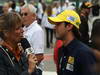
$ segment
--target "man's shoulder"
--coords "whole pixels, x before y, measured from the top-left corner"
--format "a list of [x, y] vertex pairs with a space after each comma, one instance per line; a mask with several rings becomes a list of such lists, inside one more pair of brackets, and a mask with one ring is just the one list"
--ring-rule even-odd
[[90, 47], [86, 45], [82, 42], [76, 39], [74, 40], [70, 43], [68, 47], [72, 49], [75, 49], [75, 51], [84, 50], [90, 50]]
[[83, 43], [81, 41], [77, 43], [77, 45], [76, 50], [77, 48], [79, 52], [80, 51], [86, 52], [91, 51], [91, 48], [87, 45]]
[[91, 48], [80, 41], [78, 40], [77, 40], [72, 43], [74, 44], [71, 44], [70, 48], [73, 52], [75, 55], [90, 54], [91, 54], [91, 50], [92, 52]]
[[81, 57], [82, 56], [83, 57], [88, 56], [92, 58], [92, 57], [95, 58], [92, 50], [90, 47], [81, 42], [80, 42], [78, 46], [76, 47], [77, 51], [77, 55]]
[[32, 25], [31, 29], [33, 30], [31, 31], [43, 31], [42, 27], [36, 22], [31, 24]]

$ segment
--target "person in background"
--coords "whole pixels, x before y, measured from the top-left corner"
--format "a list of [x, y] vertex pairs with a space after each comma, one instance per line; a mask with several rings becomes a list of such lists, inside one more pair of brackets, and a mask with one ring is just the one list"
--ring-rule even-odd
[[96, 65], [95, 70], [96, 68], [97, 75], [100, 75], [100, 19], [98, 19], [93, 23], [93, 27], [91, 35], [91, 43], [92, 51], [94, 52], [96, 59]]
[[43, 17], [43, 11], [42, 0], [39, 0], [37, 8], [37, 14], [38, 22], [41, 26], [42, 15]]
[[54, 1], [52, 7], [52, 16], [55, 16], [61, 12], [60, 5], [59, 1]]
[[43, 17], [41, 24], [41, 26], [45, 28], [46, 32], [46, 47], [48, 48], [52, 48], [53, 42], [53, 31], [54, 25], [50, 24], [48, 21], [48, 17], [51, 16], [52, 16], [52, 6], [50, 5], [48, 5], [44, 14]]
[[[89, 15], [89, 19], [88, 23], [89, 25], [89, 37], [91, 37], [92, 27], [93, 29], [93, 22], [94, 24], [95, 20], [100, 19], [100, 15], [99, 10], [100, 12], [100, 8], [99, 4], [94, 4], [92, 7], [91, 11]], [[91, 41], [92, 40], [89, 40], [89, 44]]]
[[21, 7], [25, 5], [25, 4], [24, 0], [18, 0], [18, 5], [15, 10], [19, 13], [21, 13]]
[[6, 14], [10, 11], [9, 10], [10, 7], [8, 2], [5, 2], [2, 9], [4, 14]]
[[0, 6], [0, 16], [3, 12], [3, 6]]
[[47, 5], [45, 2], [42, 2], [43, 10], [43, 16], [45, 12], [46, 11]]
[[72, 10], [66, 10], [62, 12], [55, 17], [50, 17], [48, 18], [50, 23], [57, 25], [55, 27], [55, 34], [57, 39], [62, 40], [63, 44], [63, 46], [59, 49], [58, 54], [58, 75], [95, 75], [95, 71], [93, 70], [95, 62], [95, 57], [93, 53], [89, 47], [84, 44], [80, 41], [78, 40], [80, 36], [79, 29], [81, 23], [79, 15], [74, 11]]
[[23, 50], [23, 48], [22, 50], [18, 44], [23, 37], [22, 21], [21, 16], [17, 13], [6, 13], [8, 14], [4, 14], [0, 16], [0, 36], [2, 39], [3, 40], [2, 43], [0, 41], [0, 75], [36, 75], [35, 72], [37, 61], [37, 59], [34, 54], [27, 55], [29, 56], [27, 58], [26, 55]]
[[69, 7], [69, 0], [65, 0], [64, 2], [61, 2], [61, 11], [68, 10], [70, 9], [71, 10]]
[[30, 0], [29, 3], [35, 6], [35, 2], [32, 0]]
[[20, 7], [24, 6], [25, 4], [24, 0], [19, 0], [18, 2]]
[[42, 75], [43, 68], [43, 64], [42, 60], [44, 59], [44, 54], [43, 56], [44, 52], [44, 31], [43, 30], [37, 22], [36, 17], [36, 8], [31, 4], [28, 4], [24, 5], [21, 9], [21, 14], [23, 21], [24, 29], [23, 27], [24, 31], [24, 37], [28, 39], [26, 40], [28, 40], [30, 44], [33, 49], [32, 53], [33, 53], [36, 55], [38, 62], [37, 66], [38, 65], [37, 67], [38, 71], [37, 73], [40, 75]]
[[90, 10], [92, 6], [93, 5], [89, 2], [83, 2], [82, 6], [81, 4], [81, 9], [79, 14], [81, 19], [81, 24], [79, 29], [81, 34], [81, 36], [80, 40], [84, 43], [88, 45], [89, 45], [89, 33], [88, 35], [89, 31], [88, 20], [88, 15], [89, 17]]
[[69, 5], [67, 8], [67, 10], [76, 10], [75, 5], [74, 3], [70, 4]]
[[11, 8], [12, 8], [11, 12], [16, 12], [16, 2], [14, 1], [12, 1]]
[[12, 0], [13, 1], [9, 1], [10, 8], [10, 12], [18, 12], [19, 13], [20, 12], [20, 8], [17, 4], [16, 6], [16, 1]]
[[97, 5], [93, 5], [92, 9], [92, 13], [93, 17], [98, 16], [100, 15], [99, 12], [100, 8], [99, 4], [95, 4]]
[[12, 7], [13, 3], [13, 1], [8, 1], [9, 5], [9, 12], [13, 11]]

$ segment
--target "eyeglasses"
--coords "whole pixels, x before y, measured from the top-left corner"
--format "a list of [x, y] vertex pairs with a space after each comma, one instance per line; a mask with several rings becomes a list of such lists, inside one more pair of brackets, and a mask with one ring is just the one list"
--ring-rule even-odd
[[27, 16], [29, 14], [27, 13], [21, 13], [21, 16]]

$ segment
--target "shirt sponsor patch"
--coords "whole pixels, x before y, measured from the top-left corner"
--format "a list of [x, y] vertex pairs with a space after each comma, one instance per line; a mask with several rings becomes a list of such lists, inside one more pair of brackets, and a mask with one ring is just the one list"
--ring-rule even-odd
[[74, 57], [70, 56], [69, 55], [68, 61], [66, 67], [66, 69], [70, 71], [74, 71]]
[[69, 55], [68, 62], [70, 64], [74, 64], [74, 57], [70, 56]]
[[67, 63], [66, 68], [67, 70], [72, 71], [74, 70], [74, 68], [73, 64], [71, 64]]

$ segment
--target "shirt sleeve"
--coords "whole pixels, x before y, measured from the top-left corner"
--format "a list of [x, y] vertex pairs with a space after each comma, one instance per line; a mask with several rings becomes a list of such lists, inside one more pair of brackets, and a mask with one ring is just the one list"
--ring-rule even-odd
[[44, 53], [44, 33], [42, 29], [40, 30], [39, 30], [35, 32], [34, 31], [34, 35], [33, 33], [31, 40], [32, 38], [31, 42], [31, 45], [34, 51], [33, 51], [35, 54]]

